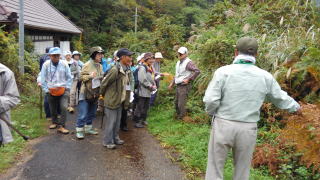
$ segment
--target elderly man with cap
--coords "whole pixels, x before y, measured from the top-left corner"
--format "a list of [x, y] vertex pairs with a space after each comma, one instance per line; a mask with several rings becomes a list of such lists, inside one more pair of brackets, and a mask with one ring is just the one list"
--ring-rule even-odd
[[96, 135], [99, 133], [93, 129], [92, 123], [96, 116], [96, 113], [99, 95], [101, 81], [103, 77], [103, 73], [102, 66], [100, 63], [102, 58], [103, 50], [100, 46], [90, 48], [90, 60], [85, 63], [80, 74], [80, 79], [82, 82], [79, 98], [78, 113], [78, 117], [76, 123], [76, 137], [79, 139], [84, 139], [85, 134]]
[[176, 85], [176, 96], [175, 103], [177, 115], [178, 119], [183, 119], [186, 115], [186, 106], [188, 94], [191, 89], [191, 83], [200, 73], [200, 71], [192, 61], [192, 60], [188, 58], [188, 49], [185, 47], [179, 47], [178, 52], [179, 60], [176, 65], [176, 70], [175, 77], [171, 84], [169, 85], [169, 89], [172, 89], [173, 86]]
[[74, 60], [70, 51], [66, 51], [65, 54], [65, 59], [69, 66], [71, 73], [73, 81], [72, 82], [70, 95], [69, 100], [69, 105], [67, 109], [70, 113], [72, 113], [74, 112], [74, 108], [76, 105], [76, 101], [77, 87], [79, 79], [80, 71], [80, 66], [78, 65], [78, 61]]
[[157, 91], [157, 87], [155, 82], [154, 79], [155, 71], [154, 73], [153, 65], [155, 61], [154, 56], [152, 53], [149, 52], [144, 54], [144, 63], [139, 67], [138, 72], [138, 85], [137, 92], [138, 98], [135, 111], [134, 110], [134, 115], [133, 120], [136, 122], [135, 125], [136, 128], [143, 128], [147, 123], [146, 118], [147, 120], [147, 114], [149, 107], [151, 94], [156, 92]]
[[300, 107], [298, 103], [285, 92], [281, 90], [280, 86], [271, 74], [259, 68], [255, 65], [258, 48], [258, 44], [255, 38], [243, 37], [237, 43], [235, 53], [235, 58], [232, 65], [223, 66], [215, 71], [213, 78], [207, 89], [203, 100], [206, 106], [206, 110], [210, 115], [214, 115], [212, 128], [208, 150], [208, 162], [206, 176], [206, 180], [223, 180], [224, 165], [230, 149], [232, 147], [235, 168], [233, 180], [249, 180], [250, 166], [253, 152], [255, 147], [257, 134], [257, 122], [259, 121], [260, 109], [265, 99], [267, 99], [276, 105], [278, 108], [287, 110], [291, 112], [299, 111]]
[[103, 146], [109, 149], [115, 149], [116, 145], [120, 145], [124, 144], [124, 141], [120, 139], [119, 134], [121, 118], [122, 108], [126, 98], [126, 88], [129, 82], [130, 84], [129, 77], [130, 66], [132, 59], [131, 55], [135, 54], [127, 49], [123, 48], [117, 52], [117, 57], [119, 57], [119, 61], [113, 66], [104, 78], [101, 85], [100, 94], [104, 96], [105, 110], [105, 114], [104, 118], [105, 126], [103, 142]]
[[[70, 69], [66, 61], [60, 61], [61, 51], [59, 47], [54, 47], [49, 50], [50, 61], [46, 61], [43, 65], [40, 76], [41, 78], [41, 85], [48, 98], [48, 100], [51, 112], [52, 119], [52, 123], [49, 128], [54, 129], [58, 127], [57, 131], [64, 134], [68, 134], [70, 132], [65, 128], [65, 124], [67, 115], [67, 110], [68, 102], [72, 80]], [[58, 105], [60, 105], [61, 114], [61, 118], [58, 119], [58, 115], [57, 110]]]

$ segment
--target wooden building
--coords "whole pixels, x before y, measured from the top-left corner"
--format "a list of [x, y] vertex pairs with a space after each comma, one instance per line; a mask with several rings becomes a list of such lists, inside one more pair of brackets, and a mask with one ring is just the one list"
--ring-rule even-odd
[[[82, 30], [74, 24], [54, 7], [46, 0], [24, 0], [24, 10], [25, 32], [26, 36], [29, 36], [32, 41], [33, 41], [35, 49], [35, 53], [40, 54], [44, 54], [47, 47], [60, 47], [64, 53], [64, 51], [70, 50], [70, 44], [72, 36], [81, 34]], [[0, 24], [6, 24], [6, 28], [11, 29], [18, 26], [19, 0], [0, 0]]]

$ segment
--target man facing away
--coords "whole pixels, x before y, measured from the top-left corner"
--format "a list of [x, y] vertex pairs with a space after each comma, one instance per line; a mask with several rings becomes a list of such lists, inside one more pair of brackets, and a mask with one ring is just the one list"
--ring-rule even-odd
[[215, 71], [214, 76], [207, 89], [203, 100], [206, 106], [206, 110], [210, 115], [214, 115], [213, 123], [208, 150], [208, 161], [206, 175], [206, 180], [223, 180], [224, 165], [230, 148], [233, 150], [234, 166], [235, 166], [233, 180], [249, 180], [250, 167], [253, 153], [255, 148], [257, 133], [257, 123], [259, 120], [261, 106], [266, 98], [279, 108], [294, 112], [300, 109], [299, 104], [282, 90], [277, 82], [270, 73], [255, 66], [258, 48], [258, 44], [255, 38], [244, 37], [237, 42], [235, 54], [235, 59], [232, 65], [223, 66]]
[[176, 85], [176, 97], [175, 102], [177, 115], [178, 119], [183, 119], [186, 115], [186, 110], [187, 98], [189, 93], [191, 89], [191, 81], [193, 81], [200, 73], [200, 71], [192, 61], [192, 60], [188, 58], [188, 49], [185, 47], [179, 47], [178, 52], [179, 60], [176, 65], [176, 72], [174, 80], [173, 80], [169, 86], [169, 90], [173, 88], [174, 85]]
[[[65, 128], [65, 124], [67, 113], [68, 100], [69, 98], [71, 85], [72, 83], [72, 78], [69, 66], [65, 61], [60, 60], [61, 52], [60, 48], [54, 47], [49, 50], [50, 61], [46, 61], [43, 65], [41, 72], [41, 83], [43, 90], [48, 98], [50, 108], [52, 117], [52, 123], [49, 128], [54, 129], [58, 127], [57, 131], [64, 134], [68, 134], [70, 132]], [[61, 118], [58, 118], [57, 107], [60, 104], [61, 114]]]

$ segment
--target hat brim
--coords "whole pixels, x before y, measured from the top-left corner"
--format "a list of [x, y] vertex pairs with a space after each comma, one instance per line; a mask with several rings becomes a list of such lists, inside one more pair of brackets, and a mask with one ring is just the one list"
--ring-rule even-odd
[[128, 56], [134, 55], [136, 53], [132, 52], [130, 52], [129, 51]]

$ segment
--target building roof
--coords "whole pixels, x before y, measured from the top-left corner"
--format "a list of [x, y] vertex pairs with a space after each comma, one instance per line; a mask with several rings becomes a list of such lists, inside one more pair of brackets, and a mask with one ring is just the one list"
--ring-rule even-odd
[[[81, 30], [66, 17], [61, 13], [46, 0], [24, 0], [24, 22], [26, 28], [35, 29], [45, 30], [58, 32], [62, 32], [76, 34], [80, 34]], [[3, 5], [4, 11], [0, 8], [3, 12], [7, 11], [8, 12], [14, 12], [19, 13], [19, 0], [0, 0], [0, 6]]]

